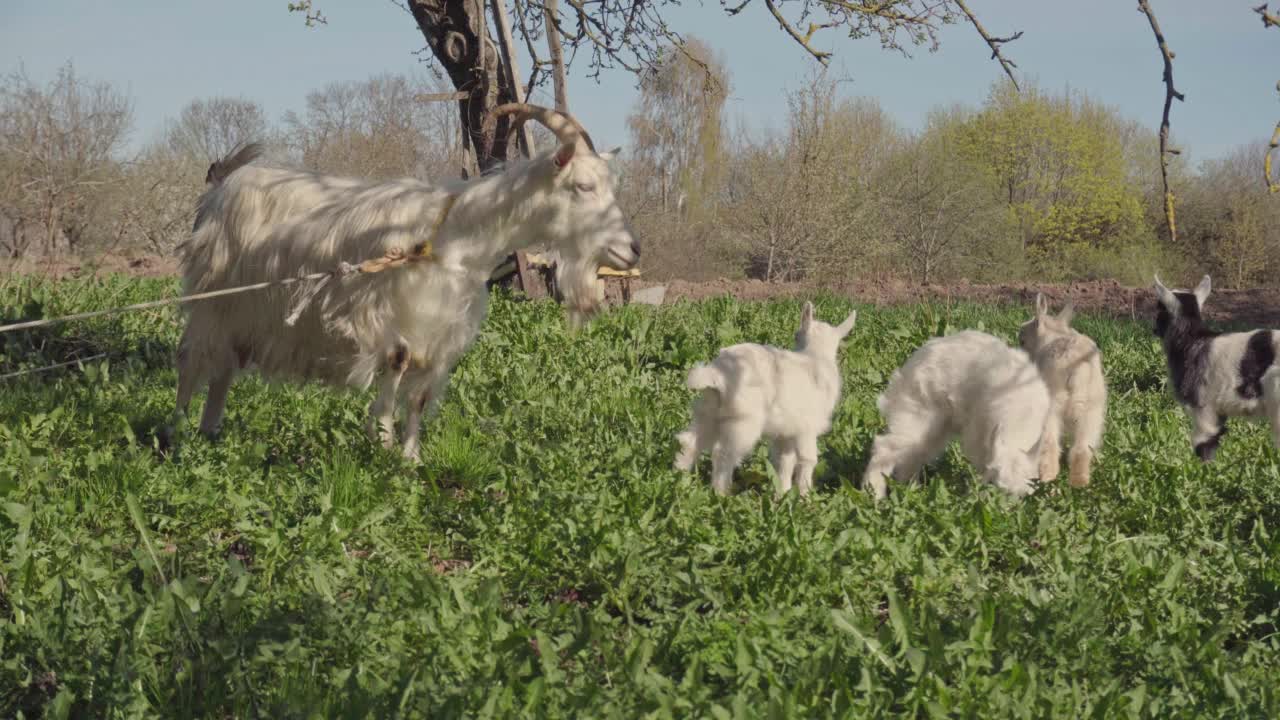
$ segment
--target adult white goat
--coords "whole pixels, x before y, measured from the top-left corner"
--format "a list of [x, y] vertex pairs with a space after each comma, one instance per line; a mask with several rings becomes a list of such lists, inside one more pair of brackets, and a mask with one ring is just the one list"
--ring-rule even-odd
[[[209, 390], [199, 429], [211, 436], [219, 430], [234, 374], [253, 364], [265, 378], [313, 380], [365, 389], [381, 373], [379, 392], [370, 409], [369, 433], [393, 448], [396, 404], [402, 397], [407, 405], [401, 451], [408, 458], [417, 457], [420, 426], [440, 402], [453, 367], [474, 340], [487, 313], [486, 279], [505, 256], [538, 242], [559, 252], [558, 283], [574, 320], [587, 316], [599, 306], [598, 267], [628, 270], [638, 263], [640, 251], [616, 202], [608, 161], [613, 153], [597, 154], [587, 134], [572, 117], [535, 106], [511, 103], [495, 109], [495, 116], [512, 115], [513, 126], [534, 118], [556, 134], [560, 146], [534, 159], [509, 163], [501, 172], [467, 182], [432, 183], [411, 179], [377, 182], [248, 165], [258, 153], [252, 146], [210, 166], [209, 186], [200, 199], [193, 236], [178, 248], [187, 294], [303, 275], [394, 253], [411, 254], [421, 243], [430, 242], [431, 258], [375, 274], [359, 274], [293, 293], [280, 287], [193, 303], [178, 351], [177, 419], [184, 416], [194, 391], [207, 382]], [[305, 296], [305, 308], [287, 323], [292, 306]]]
[[886, 497], [886, 474], [905, 482], [943, 451], [950, 439], [958, 435], [965, 455], [982, 473], [985, 480], [1020, 498], [1034, 490], [1030, 480], [1036, 479], [1041, 435], [1051, 408], [1049, 390], [1027, 353], [1010, 347], [994, 336], [971, 330], [926, 341], [892, 376], [887, 389], [881, 395], [877, 406], [889, 427], [875, 439], [863, 482], [878, 499]]
[[1154, 287], [1158, 303], [1154, 332], [1163, 343], [1175, 398], [1193, 421], [1192, 444], [1196, 455], [1204, 462], [1212, 462], [1221, 438], [1226, 434], [1226, 421], [1230, 417], [1270, 420], [1274, 444], [1280, 447], [1280, 367], [1276, 361], [1280, 332], [1263, 329], [1241, 332], [1221, 333], [1207, 329], [1202, 318], [1202, 311], [1211, 291], [1211, 278], [1206, 274], [1194, 291], [1170, 290], [1156, 277]]

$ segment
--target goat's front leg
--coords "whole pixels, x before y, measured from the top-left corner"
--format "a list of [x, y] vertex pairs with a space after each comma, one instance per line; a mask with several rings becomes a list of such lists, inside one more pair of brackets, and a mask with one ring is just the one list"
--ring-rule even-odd
[[414, 378], [406, 387], [405, 399], [408, 407], [403, 431], [402, 454], [407, 459], [417, 461], [419, 457], [421, 425], [432, 417], [442, 401], [448, 385], [448, 372], [432, 370]]
[[367, 429], [371, 439], [381, 442], [385, 448], [390, 449], [395, 446], [394, 417], [399, 386], [408, 366], [408, 353], [405, 345], [398, 345], [389, 355], [385, 370], [380, 380], [378, 395], [370, 406]]
[[176, 358], [178, 381], [175, 408], [169, 424], [164, 431], [171, 439], [186, 422], [191, 401], [198, 384], [195, 368], [191, 360], [190, 353], [185, 346], [181, 345]]
[[1217, 414], [1212, 408], [1197, 408], [1187, 411], [1191, 414], [1194, 426], [1192, 436], [1192, 443], [1196, 454], [1205, 464], [1213, 460], [1221, 438], [1226, 434], [1226, 418]]

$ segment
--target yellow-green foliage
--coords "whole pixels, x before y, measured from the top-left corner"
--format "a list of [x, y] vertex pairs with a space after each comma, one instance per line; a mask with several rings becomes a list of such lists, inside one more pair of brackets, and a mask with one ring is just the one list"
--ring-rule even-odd
[[1041, 264], [1052, 263], [1074, 246], [1083, 245], [1095, 249], [1116, 249], [1148, 233], [1140, 192], [1130, 181], [1123, 150], [1115, 129], [1117, 122], [1115, 114], [1083, 97], [1052, 97], [1030, 87], [1020, 95], [1003, 84], [993, 90], [985, 108], [962, 123], [959, 134], [959, 152], [991, 173], [992, 189], [1004, 200], [1029, 255]]

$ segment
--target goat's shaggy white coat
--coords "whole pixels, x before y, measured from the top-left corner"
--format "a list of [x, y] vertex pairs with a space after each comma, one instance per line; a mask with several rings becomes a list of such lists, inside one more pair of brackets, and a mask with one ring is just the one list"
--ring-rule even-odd
[[1018, 497], [1032, 491], [1031, 480], [1036, 477], [1040, 438], [1050, 410], [1050, 394], [1034, 363], [1024, 351], [1010, 347], [996, 337], [976, 331], [967, 331], [926, 341], [893, 375], [877, 403], [888, 428], [875, 439], [863, 482], [879, 500], [887, 494], [885, 475], [906, 482], [943, 451], [951, 438], [958, 436], [965, 455], [982, 473], [985, 480]]
[[1175, 397], [1194, 423], [1191, 439], [1195, 453], [1204, 463], [1212, 460], [1222, 436], [1226, 434], [1226, 420], [1232, 417], [1270, 420], [1274, 444], [1280, 448], [1280, 366], [1275, 362], [1280, 348], [1280, 332], [1262, 329], [1244, 332], [1221, 333], [1210, 330], [1203, 324], [1202, 311], [1211, 291], [1211, 278], [1207, 274], [1193, 291], [1169, 290], [1156, 277], [1155, 292], [1158, 303], [1155, 332], [1162, 340]]
[[1050, 391], [1052, 407], [1041, 438], [1039, 478], [1044, 483], [1057, 477], [1060, 467], [1061, 438], [1065, 430], [1072, 439], [1069, 455], [1069, 482], [1074, 487], [1083, 487], [1089, 484], [1094, 455], [1101, 446], [1105, 420], [1107, 392], [1099, 350], [1093, 340], [1072, 328], [1073, 305], [1069, 302], [1057, 316], [1051, 315], [1047, 301], [1041, 294], [1036, 294], [1035, 317], [1021, 326], [1019, 337], [1020, 346], [1031, 355]]
[[[366, 388], [382, 373], [378, 396], [370, 409], [369, 433], [393, 447], [397, 397], [407, 404], [401, 452], [407, 457], [417, 457], [420, 422], [441, 402], [450, 372], [476, 337], [487, 312], [486, 280], [509, 253], [542, 242], [560, 252], [559, 282], [571, 314], [587, 315], [598, 305], [597, 268], [602, 265], [625, 270], [637, 264], [640, 252], [615, 201], [608, 154], [599, 155], [558, 119], [561, 147], [530, 161], [510, 163], [503, 171], [468, 182], [431, 183], [413, 179], [373, 182], [293, 170], [248, 166], [253, 157], [242, 153], [210, 168], [211, 187], [201, 196], [193, 235], [179, 250], [187, 294], [334, 269], [342, 262], [355, 264], [397, 250], [407, 253], [418, 243], [431, 241], [433, 259], [367, 275], [357, 275], [325, 284], [292, 326], [284, 322], [300, 293], [278, 288], [223, 297], [192, 305], [179, 348], [177, 414], [184, 415], [194, 390], [207, 381], [210, 389], [199, 429], [208, 435], [218, 432], [229, 387], [236, 373], [253, 365], [268, 379], [301, 379]], [[438, 230], [432, 234], [450, 197], [456, 198]]]
[[813, 304], [805, 303], [794, 351], [758, 344], [739, 344], [722, 349], [711, 363], [694, 367], [687, 376], [688, 388], [702, 391], [693, 404], [692, 424], [676, 437], [681, 446], [674, 465], [678, 470], [689, 471], [702, 453], [710, 451], [712, 458], [712, 486], [719, 495], [729, 493], [734, 469], [763, 436], [770, 439], [770, 459], [778, 477], [782, 494], [795, 486], [802, 496], [812, 489], [812, 476], [818, 453], [817, 440], [830, 429], [831, 416], [840, 397], [842, 384], [837, 359], [840, 342], [855, 326], [857, 312], [853, 312], [837, 327], [815, 320]]

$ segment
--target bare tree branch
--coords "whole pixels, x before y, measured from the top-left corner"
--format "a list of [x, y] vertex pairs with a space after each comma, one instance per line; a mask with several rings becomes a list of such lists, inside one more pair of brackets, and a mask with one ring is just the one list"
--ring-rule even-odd
[[469, 99], [471, 93], [462, 91], [456, 91], [454, 92], [424, 93], [416, 95], [414, 99], [419, 102], [456, 101]]
[[819, 62], [824, 66], [828, 65], [832, 53], [817, 50], [809, 43], [815, 31], [816, 27], [811, 24], [807, 34], [803, 36], [789, 23], [779, 10], [773, 0], [764, 0], [767, 7], [784, 30]]
[[992, 50], [992, 58], [997, 60], [1015, 86], [1020, 92], [1020, 87], [1012, 69], [1017, 67], [1014, 62], [1008, 59], [1001, 53], [1000, 46], [1004, 44], [1019, 39], [1023, 34], [1022, 30], [1006, 38], [993, 37], [989, 35], [974, 13], [972, 13], [963, 0], [954, 0], [958, 7], [968, 18], [983, 39]]
[[1276, 26], [1280, 27], [1280, 16], [1274, 15], [1268, 12], [1268, 4], [1265, 3], [1257, 7], [1253, 8], [1254, 12], [1258, 13], [1261, 17], [1264, 27]]
[[[1273, 179], [1271, 168], [1272, 164], [1272, 154], [1276, 148], [1280, 146], [1280, 122], [1278, 122], [1269, 142], [1267, 151], [1264, 158], [1264, 179], [1269, 192], [1274, 193], [1280, 192], [1280, 183]], [[1268, 13], [1268, 5], [1265, 3], [1252, 9], [1260, 15], [1263, 23], [1264, 29], [1273, 26], [1280, 27], [1280, 17]], [[1277, 83], [1277, 91], [1280, 92], [1280, 83]]]
[[318, 24], [327, 24], [327, 19], [317, 10], [313, 9], [313, 0], [302, 0], [299, 2], [290, 2], [287, 9], [291, 12], [299, 12], [304, 13], [306, 27], [312, 27]]
[[[1265, 156], [1264, 163], [1264, 177], [1269, 192], [1273, 193], [1280, 192], [1280, 183], [1273, 180], [1271, 170], [1272, 158], [1272, 154], [1277, 147], [1280, 147], [1280, 122], [1278, 122], [1269, 142], [1268, 149]], [[1280, 90], [1280, 83], [1278, 83], [1278, 90]]]
[[1148, 0], [1138, 0], [1139, 9], [1148, 19], [1163, 59], [1163, 81], [1166, 87], [1166, 96], [1164, 102], [1159, 137], [1159, 144], [1162, 180], [1165, 197], [1165, 214], [1171, 242], [1177, 242], [1175, 211], [1175, 196], [1169, 187], [1168, 174], [1169, 156], [1180, 154], [1179, 150], [1169, 147], [1169, 115], [1173, 99], [1185, 102], [1185, 96], [1174, 88], [1172, 60], [1176, 56], [1169, 48], [1156, 18], [1149, 5]]

